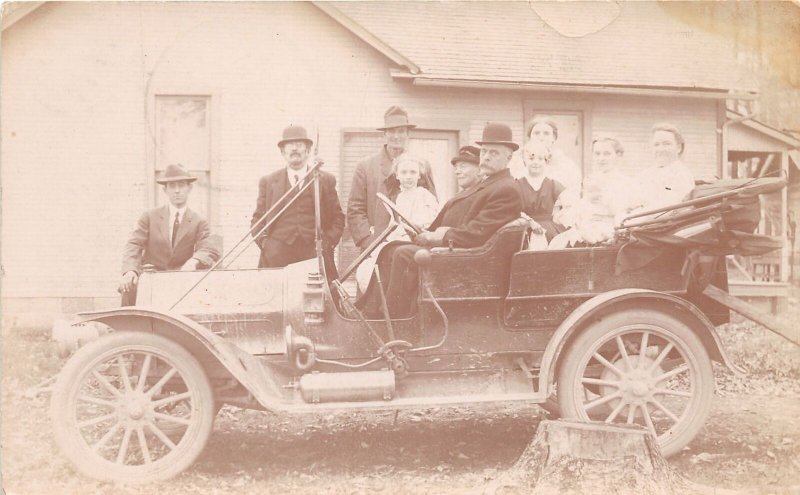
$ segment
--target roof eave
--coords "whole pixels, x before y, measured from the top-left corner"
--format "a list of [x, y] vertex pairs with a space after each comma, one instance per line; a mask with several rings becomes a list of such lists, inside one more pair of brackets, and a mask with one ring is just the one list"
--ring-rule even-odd
[[411, 74], [419, 74], [422, 70], [412, 61], [370, 32], [361, 25], [353, 20], [330, 3], [325, 1], [312, 1], [311, 3], [334, 20], [350, 31], [356, 36], [388, 58], [400, 67], [404, 67]]
[[504, 81], [480, 79], [473, 79], [427, 74], [423, 75], [395, 70], [391, 72], [392, 77], [398, 80], [409, 80], [415, 85], [422, 86], [508, 90], [547, 91], [633, 95], [646, 96], [674, 96], [711, 99], [728, 99], [751, 100], [758, 98], [756, 93], [744, 91], [733, 91], [715, 88], [687, 88], [586, 84], [547, 83], [530, 81]]
[[[45, 2], [27, 2], [14, 2], [14, 4], [8, 3], [2, 6], [2, 29], [3, 31], [10, 27], [45, 3]], [[6, 10], [11, 11], [6, 15]]]
[[[740, 122], [740, 124], [750, 128], [767, 136], [785, 143], [794, 148], [800, 148], [800, 140], [799, 140], [788, 134], [767, 125], [759, 121], [750, 119]], [[726, 113], [726, 117], [731, 120], [736, 120], [741, 119], [742, 115], [736, 112], [727, 109]]]

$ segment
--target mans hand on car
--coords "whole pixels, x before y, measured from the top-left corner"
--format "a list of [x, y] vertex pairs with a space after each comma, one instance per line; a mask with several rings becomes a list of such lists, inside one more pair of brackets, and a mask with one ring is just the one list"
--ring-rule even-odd
[[440, 227], [433, 231], [428, 231], [420, 233], [415, 239], [415, 243], [424, 247], [430, 247], [443, 246], [445, 245], [444, 238], [445, 234], [451, 227]]
[[127, 271], [122, 277], [118, 290], [120, 292], [130, 292], [136, 285], [138, 281], [138, 274], [134, 271]]
[[195, 258], [191, 258], [181, 267], [181, 271], [192, 271], [197, 270], [200, 262]]

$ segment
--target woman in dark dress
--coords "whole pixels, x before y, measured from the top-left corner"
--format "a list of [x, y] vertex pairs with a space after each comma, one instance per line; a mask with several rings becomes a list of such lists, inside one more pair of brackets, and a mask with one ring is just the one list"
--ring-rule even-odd
[[518, 185], [523, 204], [523, 212], [533, 219], [544, 231], [548, 241], [557, 234], [563, 231], [564, 227], [553, 221], [553, 207], [565, 188], [562, 184], [546, 176], [546, 170], [552, 157], [551, 150], [543, 143], [528, 140], [523, 150], [523, 160], [526, 166], [527, 174], [516, 181]]

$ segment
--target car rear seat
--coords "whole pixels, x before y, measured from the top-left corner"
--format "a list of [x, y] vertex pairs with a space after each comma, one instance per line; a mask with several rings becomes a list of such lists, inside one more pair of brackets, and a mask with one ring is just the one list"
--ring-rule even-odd
[[[436, 300], [461, 299], [475, 299], [486, 300], [503, 298], [507, 293], [512, 255], [520, 250], [530, 224], [520, 217], [504, 225], [482, 246], [471, 248], [432, 248], [431, 262], [427, 270], [422, 270], [421, 283], [428, 283]], [[427, 291], [421, 291], [423, 299], [428, 299]]]

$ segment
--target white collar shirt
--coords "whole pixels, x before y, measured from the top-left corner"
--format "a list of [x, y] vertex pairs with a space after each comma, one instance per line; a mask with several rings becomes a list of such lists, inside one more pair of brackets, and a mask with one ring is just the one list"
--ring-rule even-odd
[[184, 218], [187, 208], [187, 206], [183, 206], [182, 208], [177, 208], [171, 204], [169, 204], [168, 226], [170, 233], [170, 239], [177, 234], [172, 232], [175, 225], [175, 219], [177, 213], [178, 221], [179, 226], [183, 222]]
[[305, 166], [300, 169], [294, 169], [287, 165], [286, 168], [290, 186], [292, 187], [296, 186], [298, 181], [302, 179], [308, 172], [308, 166]]
[[541, 188], [544, 181], [547, 177], [546, 175], [542, 175], [537, 177], [535, 177], [527, 173], [524, 177], [526, 178], [529, 184], [533, 190], [538, 192]]

